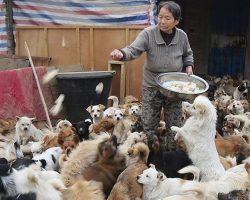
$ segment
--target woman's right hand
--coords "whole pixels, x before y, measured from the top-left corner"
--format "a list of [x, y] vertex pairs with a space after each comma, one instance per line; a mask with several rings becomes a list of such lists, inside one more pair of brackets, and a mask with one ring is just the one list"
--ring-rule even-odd
[[110, 56], [113, 60], [117, 60], [118, 61], [122, 59], [123, 57], [123, 55], [121, 51], [117, 49], [113, 50], [110, 54]]

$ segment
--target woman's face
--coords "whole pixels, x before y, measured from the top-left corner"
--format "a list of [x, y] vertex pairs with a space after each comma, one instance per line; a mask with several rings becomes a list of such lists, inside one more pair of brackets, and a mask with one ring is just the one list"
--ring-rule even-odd
[[172, 29], [179, 23], [179, 20], [175, 20], [171, 12], [169, 12], [169, 10], [163, 7], [162, 7], [159, 12], [158, 17], [158, 24], [161, 31], [171, 34], [169, 33], [172, 33]]

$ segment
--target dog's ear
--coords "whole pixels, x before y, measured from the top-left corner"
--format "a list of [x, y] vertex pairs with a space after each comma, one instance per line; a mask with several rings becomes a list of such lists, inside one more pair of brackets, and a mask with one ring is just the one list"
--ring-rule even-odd
[[105, 106], [102, 104], [97, 105], [99, 106], [102, 111], [105, 109]]
[[31, 121], [32, 122], [37, 118], [29, 118]]
[[88, 106], [86, 110], [90, 113], [91, 113], [92, 107], [93, 106]]
[[164, 179], [164, 174], [162, 172], [158, 172], [157, 177], [157, 178], [159, 181], [163, 181]]
[[249, 137], [246, 135], [242, 135], [242, 138], [247, 142], [245, 143], [249, 143]]
[[127, 151], [129, 156], [132, 156], [134, 151], [132, 147], [127, 150], [129, 151]]
[[149, 164], [149, 167], [155, 169], [156, 169], [154, 164]]
[[21, 117], [17, 116], [16, 117], [17, 122]]
[[76, 133], [76, 128], [72, 126], [73, 127], [70, 127], [73, 132]]
[[62, 119], [58, 119], [56, 123], [58, 124], [58, 123], [62, 121]]

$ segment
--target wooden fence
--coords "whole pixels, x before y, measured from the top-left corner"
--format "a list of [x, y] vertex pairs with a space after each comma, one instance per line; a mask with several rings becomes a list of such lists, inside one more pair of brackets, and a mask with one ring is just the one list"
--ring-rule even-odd
[[[116, 48], [121, 48], [131, 43], [139, 33], [145, 26], [111, 26], [107, 27], [83, 26], [63, 26], [49, 27], [34, 26], [30, 27], [17, 27], [16, 32], [16, 55], [21, 56], [26, 56], [24, 42], [26, 41], [29, 47], [32, 56], [45, 57], [50, 57], [52, 58], [48, 66], [59, 66], [65, 68], [68, 66], [78, 64], [82, 66], [82, 70], [108, 70], [108, 63], [110, 59], [110, 52]], [[141, 100], [141, 91], [143, 68], [143, 64], [145, 55], [142, 55], [141, 57], [133, 61], [127, 62], [125, 64], [125, 95], [133, 95]], [[117, 85], [114, 82], [112, 86]]]

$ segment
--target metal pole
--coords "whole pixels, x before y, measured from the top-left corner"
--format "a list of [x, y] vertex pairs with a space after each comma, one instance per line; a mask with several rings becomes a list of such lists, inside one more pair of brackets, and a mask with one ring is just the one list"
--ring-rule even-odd
[[11, 55], [15, 55], [15, 42], [13, 30], [13, 0], [4, 0], [5, 6], [6, 9], [4, 10], [6, 11], [5, 13], [6, 33], [7, 31], [7, 45], [8, 51], [7, 49], [7, 54], [13, 56]]

